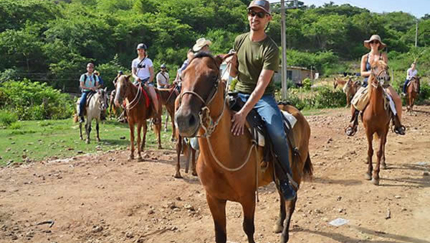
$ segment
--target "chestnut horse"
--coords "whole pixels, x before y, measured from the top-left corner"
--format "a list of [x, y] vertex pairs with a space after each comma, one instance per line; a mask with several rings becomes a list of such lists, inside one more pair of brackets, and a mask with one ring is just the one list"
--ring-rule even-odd
[[420, 78], [418, 77], [413, 77], [410, 82], [407, 88], [407, 92], [408, 102], [407, 111], [412, 112], [414, 103], [416, 98], [417, 98], [420, 86]]
[[[137, 125], [137, 139], [138, 161], [144, 161], [140, 153], [144, 151], [147, 129], [147, 124], [146, 119], [155, 118], [159, 121], [161, 121], [160, 112], [157, 116], [151, 103], [148, 106], [145, 96], [140, 87], [136, 87], [130, 80], [130, 75], [121, 75], [117, 80], [116, 87], [115, 104], [118, 108], [125, 98], [128, 101], [126, 106], [128, 123], [130, 130], [130, 153], [129, 160], [134, 159], [134, 126]], [[161, 122], [159, 122], [154, 125], [154, 129], [158, 139], [158, 148], [161, 149], [161, 139], [160, 135], [161, 127]], [[143, 138], [141, 141], [141, 133], [143, 127]], [[161, 112], [161, 102], [159, 102], [159, 109]]]
[[351, 105], [351, 101], [354, 96], [360, 87], [360, 82], [358, 81], [353, 81], [350, 77], [343, 88], [343, 90], [346, 95], [346, 99], [347, 103], [346, 107], [348, 107]]
[[[263, 155], [261, 147], [254, 146], [250, 132], [246, 131], [244, 135], [235, 136], [231, 133], [232, 121], [231, 123], [232, 111], [227, 107], [226, 100], [225, 83], [220, 81], [220, 65], [226, 56], [220, 56], [214, 57], [206, 53], [199, 53], [191, 61], [188, 67], [183, 73], [182, 91], [179, 99], [179, 106], [175, 116], [175, 121], [180, 135], [186, 137], [197, 136], [199, 140], [200, 154], [197, 163], [197, 173], [206, 192], [206, 198], [214, 221], [215, 231], [215, 239], [217, 243], [225, 243], [227, 239], [226, 224], [226, 204], [227, 200], [237, 202], [242, 205], [244, 217], [243, 227], [249, 242], [254, 243], [254, 217], [256, 201], [256, 192], [259, 186], [264, 186], [274, 181], [274, 168], [273, 161], [262, 162]], [[309, 149], [310, 127], [303, 115], [295, 107], [289, 106], [285, 109], [297, 118], [297, 122], [292, 132], [296, 144], [294, 145], [296, 153], [290, 148], [289, 152], [294, 181], [299, 184], [306, 177], [312, 177], [312, 166], [309, 155]], [[275, 232], [282, 232], [282, 242], [287, 242], [289, 238], [289, 228], [291, 217], [294, 211], [297, 198], [286, 202], [280, 193], [280, 214], [276, 224]], [[263, 169], [260, 165], [266, 165]]]
[[338, 88], [336, 87], [339, 86], [343, 87], [347, 82], [347, 80], [345, 80], [338, 78], [335, 77], [334, 80], [333, 85], [334, 89]]
[[[175, 126], [174, 121], [175, 105], [175, 101], [178, 95], [177, 91], [176, 91], [175, 87], [171, 87], [173, 88], [162, 88], [156, 89], [157, 92], [159, 96], [161, 102], [165, 107], [171, 119], [172, 127], [172, 132], [171, 141], [175, 141]], [[167, 129], [167, 123], [168, 117], [166, 117], [166, 121], [165, 126]]]
[[[391, 115], [391, 111], [384, 95], [384, 88], [389, 85], [390, 77], [388, 73], [388, 66], [384, 61], [380, 60], [372, 64], [371, 73], [369, 80], [369, 103], [363, 112], [362, 119], [368, 142], [368, 158], [367, 156], [368, 170], [364, 178], [371, 180], [375, 185], [379, 185], [379, 178], [380, 166], [382, 162], [384, 170], [386, 168], [385, 159], [385, 148]], [[375, 169], [373, 169], [372, 160], [373, 152], [373, 142], [374, 134], [379, 140], [379, 148], [377, 154], [377, 161]], [[373, 171], [373, 179], [372, 176], [372, 169]]]

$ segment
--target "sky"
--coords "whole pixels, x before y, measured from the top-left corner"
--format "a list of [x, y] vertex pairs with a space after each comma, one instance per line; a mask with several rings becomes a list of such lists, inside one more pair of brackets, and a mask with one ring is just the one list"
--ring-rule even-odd
[[[418, 18], [422, 17], [426, 14], [430, 14], [430, 0], [331, 0], [333, 2], [337, 5], [346, 4], [350, 4], [350, 5], [368, 9], [372, 12], [382, 13], [383, 12], [388, 12], [401, 11], [409, 13], [413, 15]], [[325, 3], [329, 3], [330, 0], [299, 0], [305, 3], [305, 5], [313, 5], [320, 6]], [[280, 2], [280, 0], [268, 0], [271, 2]]]

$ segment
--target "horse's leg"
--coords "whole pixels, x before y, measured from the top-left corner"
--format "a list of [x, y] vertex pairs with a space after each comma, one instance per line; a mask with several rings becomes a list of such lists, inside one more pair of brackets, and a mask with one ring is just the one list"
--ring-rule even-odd
[[195, 149], [191, 148], [192, 166], [192, 174], [193, 176], [197, 176], [196, 165], [196, 153], [197, 151]]
[[99, 136], [99, 128], [100, 118], [98, 119], [96, 119], [96, 127], [97, 137], [97, 141], [100, 142], [101, 140]]
[[155, 128], [158, 140], [158, 149], [162, 149], [161, 140], [161, 115], [159, 119], [160, 121], [160, 123], [155, 125]]
[[217, 199], [212, 197], [208, 192], [206, 196], [207, 202], [209, 207], [214, 221], [215, 231], [215, 242], [218, 243], [226, 243], [227, 238], [226, 231], [226, 212], [225, 208], [226, 204], [226, 200]]
[[172, 109], [170, 112], [169, 110], [169, 115], [171, 119], [172, 127], [172, 134], [171, 141], [173, 142], [175, 138], [175, 131], [176, 133], [175, 129], [176, 131], [174, 120], [174, 112]]
[[80, 139], [83, 140], [82, 129], [82, 123], [79, 123], [80, 135]]
[[251, 193], [249, 198], [248, 198], [241, 203], [242, 205], [244, 215], [243, 228], [247, 236], [248, 240], [249, 243], [255, 243], [254, 239], [255, 227], [254, 223], [255, 207], [255, 194]]
[[86, 133], [87, 137], [86, 142], [88, 145], [90, 142], [90, 137], [91, 127], [92, 119], [91, 117], [87, 117], [86, 130], [87, 132]]
[[180, 157], [182, 149], [183, 143], [182, 139], [183, 140], [181, 136], [179, 136], [176, 144], [177, 160], [176, 168], [176, 172], [174, 177], [177, 178], [182, 178], [180, 171]]
[[281, 193], [279, 193], [280, 199], [280, 206], [279, 217], [274, 227], [274, 231], [275, 233], [279, 233], [283, 232], [283, 229], [284, 221], [286, 217], [286, 212], [285, 201]]
[[377, 161], [375, 169], [373, 171], [373, 176], [372, 181], [374, 185], [379, 185], [379, 181], [380, 177], [379, 176], [381, 160], [383, 152], [383, 147], [385, 143], [384, 141], [386, 136], [385, 131], [383, 133], [377, 134], [380, 136], [379, 141], [379, 148], [377, 152]]
[[129, 121], [128, 124], [129, 124], [130, 132], [130, 153], [129, 160], [133, 160], [134, 158], [134, 123], [133, 123]]
[[284, 227], [282, 232], [281, 241], [283, 243], [288, 242], [289, 238], [289, 229], [292, 216], [294, 212], [297, 199], [297, 196], [294, 200], [286, 201], [285, 200], [286, 208], [286, 218], [284, 222]]
[[147, 124], [146, 119], [142, 124], [143, 130], [143, 134], [142, 141], [140, 147], [142, 153], [144, 152], [146, 141], [147, 128]]
[[368, 145], [368, 155], [367, 160], [368, 166], [368, 170], [365, 176], [365, 179], [370, 180], [372, 179], [372, 173], [373, 167], [372, 163], [373, 149], [373, 133], [367, 132], [366, 135], [367, 135]]
[[164, 115], [166, 115], [164, 126], [164, 131], [167, 132], [167, 126], [169, 118], [169, 113], [167, 109], [166, 107], [166, 112], [164, 113], [168, 113]]
[[[142, 151], [141, 146], [140, 146], [142, 142], [141, 140], [142, 124], [143, 123], [138, 123], [137, 126], [137, 144], [138, 154], [137, 152], [138, 157], [138, 159], [137, 157], [138, 162], [142, 162], [143, 160], [141, 153]], [[143, 122], [146, 123], [146, 121]]]
[[385, 170], [387, 169], [385, 154], [385, 145], [387, 141], [387, 135], [389, 130], [389, 126], [387, 126], [385, 133], [385, 135], [383, 135], [384, 138], [382, 146], [382, 158], [381, 163], [382, 165], [382, 169]]

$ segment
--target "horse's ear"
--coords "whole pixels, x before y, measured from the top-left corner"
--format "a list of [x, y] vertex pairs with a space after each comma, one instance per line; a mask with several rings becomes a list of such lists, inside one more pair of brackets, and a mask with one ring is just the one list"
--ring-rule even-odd
[[126, 77], [125, 77], [127, 81], [129, 80], [131, 75], [126, 75]]
[[219, 67], [221, 65], [223, 61], [230, 57], [234, 55], [236, 53], [230, 53], [228, 54], [221, 54], [216, 56], [215, 59]]
[[107, 92], [107, 87], [105, 87], [104, 92]]

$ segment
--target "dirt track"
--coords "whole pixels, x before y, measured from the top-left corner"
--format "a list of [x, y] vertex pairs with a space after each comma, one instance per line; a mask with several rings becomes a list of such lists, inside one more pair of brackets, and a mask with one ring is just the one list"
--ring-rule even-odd
[[[119, 151], [96, 155], [88, 155], [68, 160], [52, 162], [38, 162], [15, 168], [0, 168], [0, 242], [207, 242], [215, 242], [212, 219], [205, 201], [205, 194], [197, 178], [183, 172], [184, 179], [173, 179], [175, 151], [163, 150], [159, 151], [148, 151], [146, 162], [127, 161], [128, 151]], [[290, 242], [407, 242], [430, 243], [430, 176], [425, 172], [430, 170], [430, 107], [420, 106], [415, 116], [405, 115], [404, 123], [408, 129], [406, 136], [398, 136], [390, 132], [387, 145], [387, 160], [388, 170], [381, 170], [380, 187], [375, 186], [364, 179], [366, 150], [367, 143], [362, 128], [354, 138], [347, 138], [342, 131], [349, 118], [348, 109], [332, 110], [323, 115], [306, 117], [311, 125], [312, 133], [310, 149], [315, 175], [313, 182], [307, 182], [302, 185], [296, 210], [292, 222]], [[256, 241], [261, 243], [278, 242], [279, 236], [271, 232], [278, 213], [277, 194], [273, 185], [260, 189], [260, 199], [256, 211]], [[240, 206], [235, 203], [227, 203], [229, 242], [245, 242], [242, 226], [242, 215]], [[346, 224], [338, 227], [330, 226], [329, 222], [339, 217], [350, 221]], [[47, 220], [55, 221], [51, 228], [49, 224], [36, 225]]]

